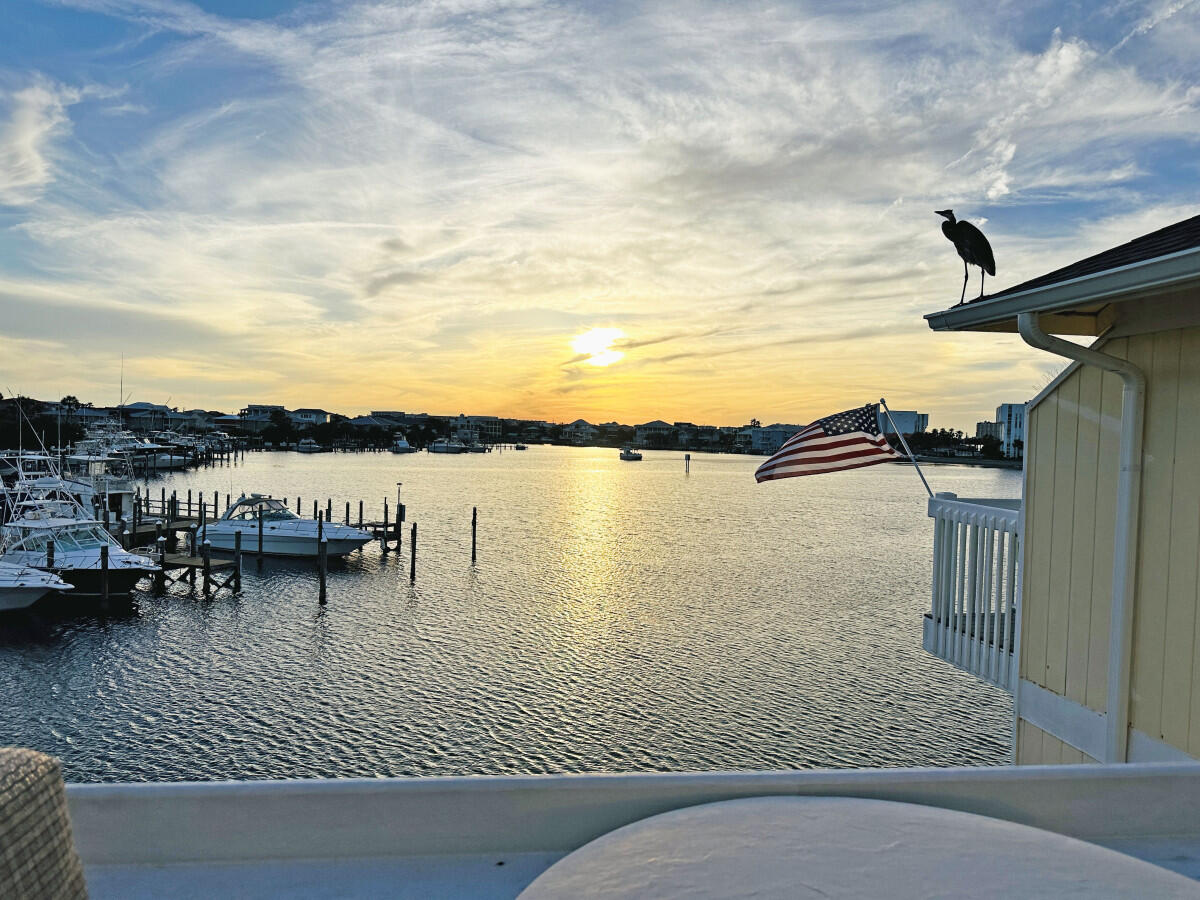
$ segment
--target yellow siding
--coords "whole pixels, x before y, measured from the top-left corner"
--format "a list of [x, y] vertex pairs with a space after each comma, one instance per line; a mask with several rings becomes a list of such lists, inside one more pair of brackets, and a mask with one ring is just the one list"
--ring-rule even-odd
[[1097, 762], [1086, 754], [1045, 732], [1025, 720], [1019, 722], [1017, 765], [1077, 764]]
[[[1029, 413], [1027, 425], [1027, 485], [1020, 676], [1099, 712], [1105, 712], [1109, 615], [1121, 413], [1121, 379], [1091, 367], [1078, 367]], [[1131, 687], [1131, 725], [1143, 733], [1200, 756], [1200, 666], [1192, 664], [1200, 649], [1200, 450], [1200, 328], [1186, 328], [1111, 340], [1102, 346], [1104, 352], [1133, 361], [1146, 372], [1148, 378]], [[1017, 733], [1017, 761], [1078, 761], [1083, 754], [1022, 721]]]

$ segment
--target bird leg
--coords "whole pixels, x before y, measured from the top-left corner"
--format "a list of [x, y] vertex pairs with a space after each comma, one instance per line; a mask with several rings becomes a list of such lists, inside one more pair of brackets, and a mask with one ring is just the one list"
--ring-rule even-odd
[[960, 303], [957, 305], [962, 305], [965, 301], [965, 290], [969, 276], [966, 262], [964, 258], [964, 280], [962, 292], [960, 298]]
[[981, 265], [981, 287], [980, 292], [979, 299], [983, 299], [984, 284], [984, 280], [986, 272]]

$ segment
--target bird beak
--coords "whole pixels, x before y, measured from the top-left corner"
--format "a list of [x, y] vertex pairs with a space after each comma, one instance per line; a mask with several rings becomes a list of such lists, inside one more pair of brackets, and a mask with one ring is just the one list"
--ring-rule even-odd
[[934, 210], [935, 214], [945, 217], [949, 214], [949, 210]]

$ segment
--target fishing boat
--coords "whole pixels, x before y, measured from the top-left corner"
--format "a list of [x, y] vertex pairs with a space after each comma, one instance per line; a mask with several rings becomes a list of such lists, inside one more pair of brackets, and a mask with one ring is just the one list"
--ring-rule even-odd
[[467, 452], [467, 448], [461, 441], [444, 438], [438, 438], [430, 444], [428, 448], [429, 452], [434, 453], [459, 454]]
[[72, 585], [68, 584], [55, 574], [28, 566], [16, 565], [0, 560], [0, 612], [27, 608], [48, 594], [72, 589]]
[[641, 461], [643, 458], [642, 454], [628, 445], [623, 447], [620, 453], [620, 459], [624, 461]]
[[342, 556], [361, 547], [373, 539], [371, 533], [346, 525], [302, 518], [290, 510], [281, 500], [257, 494], [241, 495], [227, 510], [222, 517], [201, 527], [200, 540], [208, 540], [213, 549], [234, 550], [237, 532], [242, 533], [242, 548], [247, 551], [256, 550], [260, 527], [263, 539], [263, 554], [294, 557], [317, 557], [319, 550], [319, 540], [325, 539], [328, 557]]
[[518, 451], [522, 451], [527, 450], [527, 445], [519, 443], [514, 445], [514, 449]]
[[417, 450], [410, 445], [404, 436], [397, 435], [390, 449], [392, 453], [401, 454], [413, 453]]
[[302, 438], [296, 445], [296, 451], [300, 453], [317, 453], [324, 452], [324, 448], [312, 438]]
[[[73, 503], [31, 500], [20, 503], [13, 518], [0, 529], [3, 551], [0, 561], [22, 566], [43, 568], [58, 574], [80, 594], [91, 595], [103, 593], [105, 577], [109, 594], [128, 593], [141, 579], [159, 570], [149, 558], [125, 550], [104, 528], [101, 522], [87, 517], [82, 508]], [[107, 546], [107, 573], [104, 569], [101, 549]]]

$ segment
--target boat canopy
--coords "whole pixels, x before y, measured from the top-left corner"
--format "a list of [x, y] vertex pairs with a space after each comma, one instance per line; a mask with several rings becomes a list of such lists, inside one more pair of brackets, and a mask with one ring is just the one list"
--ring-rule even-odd
[[242, 496], [226, 511], [222, 519], [226, 520], [247, 521], [255, 521], [261, 517], [265, 521], [299, 519], [281, 500], [252, 493], [251, 497]]

